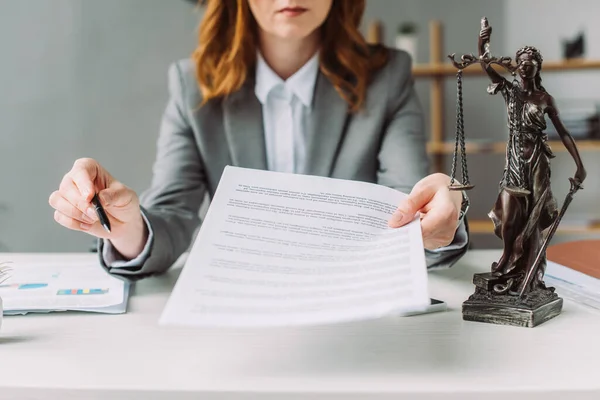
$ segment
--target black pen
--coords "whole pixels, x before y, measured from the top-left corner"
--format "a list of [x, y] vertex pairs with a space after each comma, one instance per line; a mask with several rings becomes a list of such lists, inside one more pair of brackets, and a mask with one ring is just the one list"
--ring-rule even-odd
[[106, 231], [110, 233], [111, 231], [110, 223], [105, 211], [104, 210], [101, 204], [97, 194], [95, 194], [92, 200], [92, 205], [93, 205], [98, 216], [100, 222]]

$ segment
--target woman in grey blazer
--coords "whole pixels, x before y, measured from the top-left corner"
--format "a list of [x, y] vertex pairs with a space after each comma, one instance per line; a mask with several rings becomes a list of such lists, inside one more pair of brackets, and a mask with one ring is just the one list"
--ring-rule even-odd
[[[442, 174], [429, 175], [422, 112], [413, 88], [410, 58], [406, 53], [366, 44], [358, 29], [364, 8], [364, 0], [209, 0], [200, 31], [199, 44], [191, 59], [173, 63], [168, 73], [170, 98], [162, 120], [151, 186], [141, 197], [109, 174], [96, 160], [78, 159], [49, 199], [57, 222], [68, 228], [86, 232], [99, 238], [100, 259], [110, 272], [134, 279], [165, 271], [189, 246], [200, 223], [199, 208], [205, 195], [212, 197], [225, 165], [308, 174], [379, 183], [411, 194], [390, 220], [390, 227], [401, 227], [420, 213], [428, 267], [448, 267], [466, 251], [468, 239], [462, 194], [448, 191], [449, 177]], [[90, 203], [95, 192], [108, 214], [112, 227], [110, 233], [103, 230]]]

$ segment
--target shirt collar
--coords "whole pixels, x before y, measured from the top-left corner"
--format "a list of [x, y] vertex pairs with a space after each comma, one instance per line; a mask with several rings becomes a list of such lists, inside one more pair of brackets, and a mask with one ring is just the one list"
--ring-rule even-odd
[[257, 59], [255, 93], [261, 103], [265, 104], [269, 93], [277, 84], [282, 84], [297, 97], [305, 106], [310, 107], [312, 103], [317, 74], [319, 70], [319, 54], [318, 52], [293, 75], [285, 81], [280, 78], [268, 65], [259, 52]]

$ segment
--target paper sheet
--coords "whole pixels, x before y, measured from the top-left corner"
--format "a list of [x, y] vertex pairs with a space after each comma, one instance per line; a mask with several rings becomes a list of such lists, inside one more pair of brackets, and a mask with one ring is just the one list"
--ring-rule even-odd
[[600, 280], [552, 261], [548, 261], [544, 279], [546, 285], [555, 287], [558, 294], [560, 296], [578, 303], [600, 310]]
[[387, 221], [405, 195], [390, 188], [372, 184], [319, 177], [226, 167], [204, 222], [160, 320], [160, 324], [196, 326], [276, 326], [329, 323], [374, 318], [391, 313], [401, 313], [424, 309], [429, 303], [426, 268], [420, 225], [416, 220], [401, 229], [387, 228]]
[[83, 263], [79, 261], [69, 261], [59, 262], [55, 261], [45, 262], [39, 260], [35, 262], [17, 262], [11, 265], [10, 278], [0, 285], [0, 295], [4, 302], [4, 315], [17, 314], [24, 314], [29, 312], [74, 311], [88, 311], [108, 313], [124, 313], [126, 308], [129, 284], [108, 274], [95, 262]]

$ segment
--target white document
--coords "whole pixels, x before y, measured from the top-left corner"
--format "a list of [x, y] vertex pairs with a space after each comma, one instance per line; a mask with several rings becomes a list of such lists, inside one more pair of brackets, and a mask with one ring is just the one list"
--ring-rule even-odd
[[552, 261], [548, 261], [544, 279], [547, 286], [551, 286], [556, 287], [557, 292], [560, 296], [578, 303], [600, 310], [600, 280]]
[[9, 274], [9, 278], [0, 285], [0, 296], [3, 300], [4, 306], [4, 314], [23, 314], [31, 312], [74, 311], [89, 311], [107, 313], [121, 313], [126, 311], [129, 284], [106, 273], [98, 264], [96, 257], [94, 262], [82, 262], [78, 260], [70, 260], [66, 256], [64, 261], [57, 261], [55, 256], [52, 261], [45, 261], [38, 258], [34, 261], [28, 260], [18, 260], [10, 264], [11, 270]]
[[420, 225], [417, 220], [399, 229], [388, 228], [387, 221], [405, 195], [395, 190], [374, 184], [311, 176], [226, 167], [199, 233], [160, 320], [163, 325], [263, 327], [329, 323], [375, 318], [392, 313], [404, 314], [426, 309], [430, 302], [427, 287], [427, 273]]

